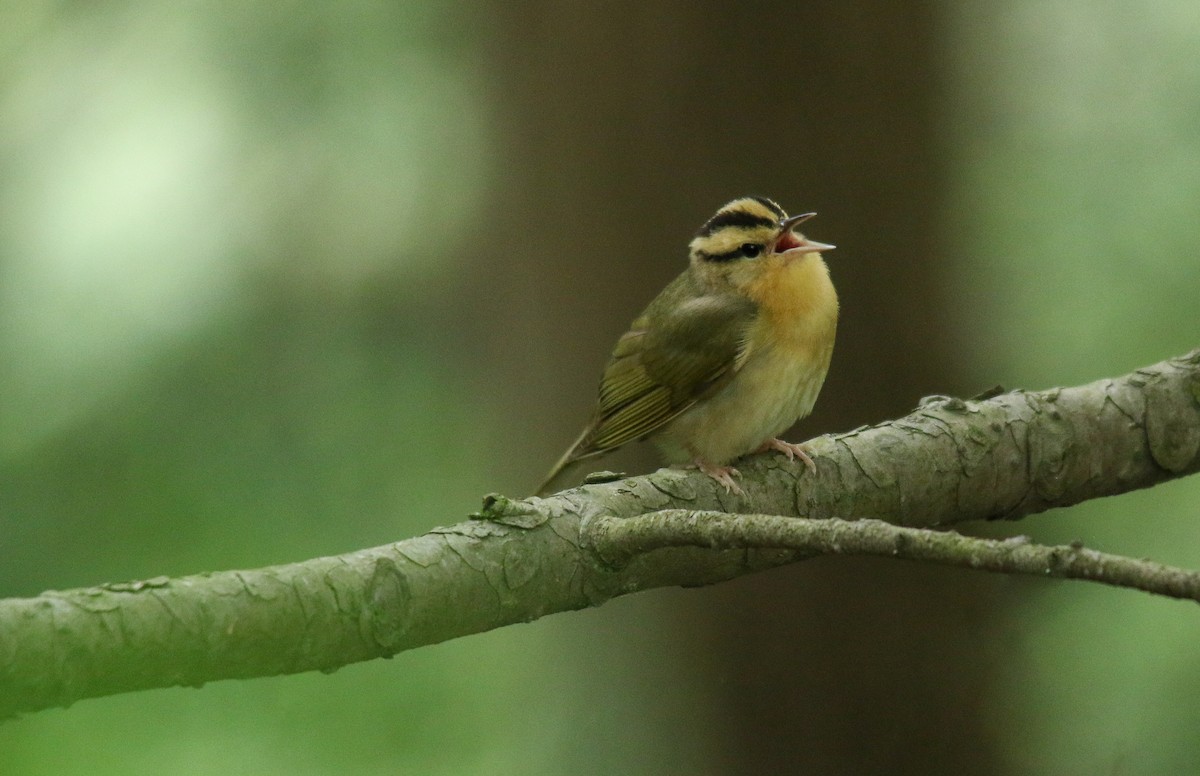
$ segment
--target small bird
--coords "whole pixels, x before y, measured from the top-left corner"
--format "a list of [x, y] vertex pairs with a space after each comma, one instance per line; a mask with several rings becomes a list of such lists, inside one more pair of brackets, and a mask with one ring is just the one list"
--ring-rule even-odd
[[792, 230], [816, 214], [789, 216], [774, 200], [750, 195], [725, 204], [701, 227], [689, 245], [689, 266], [646, 307], [616, 344], [600, 383], [598, 400], [591, 419], [580, 436], [550, 471], [537, 494], [544, 494], [567, 467], [635, 440], [652, 439], [671, 465], [694, 465], [729, 490], [742, 494], [731, 462], [747, 453], [777, 450], [792, 459], [798, 456], [815, 473], [815, 464], [801, 445], [783, 441], [776, 436], [811, 412], [828, 370], [834, 343], [839, 304], [821, 253], [836, 247], [810, 240]]

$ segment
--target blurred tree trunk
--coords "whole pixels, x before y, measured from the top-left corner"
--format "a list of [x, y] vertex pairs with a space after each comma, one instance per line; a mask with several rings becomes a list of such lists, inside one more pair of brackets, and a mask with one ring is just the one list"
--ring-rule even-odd
[[[493, 205], [484, 222], [489, 241], [472, 281], [484, 318], [501, 316], [512, 325], [473, 330], [486, 346], [487, 390], [508, 408], [511, 438], [529, 440], [529, 460], [508, 461], [503, 486], [523, 496], [584, 422], [602, 363], [621, 328], [685, 262], [685, 242], [717, 205], [745, 193], [768, 194], [792, 212], [813, 209], [821, 214], [805, 231], [840, 248], [828, 257], [844, 308], [832, 370], [815, 414], [792, 434], [797, 440], [901, 414], [926, 393], [964, 391], [950, 363], [939, 217], [944, 189], [938, 144], [940, 104], [936, 5], [925, 0], [873, 4], [757, 2], [715, 5], [683, 2], [585, 4], [526, 0], [485, 5], [478, 21], [487, 25], [501, 144]], [[679, 634], [697, 671], [706, 671], [722, 706], [714, 773], [987, 773], [1000, 770], [980, 701], [990, 685], [989, 626], [1003, 582], [943, 570], [839, 559], [803, 564], [691, 595]], [[642, 452], [633, 467], [652, 468], [655, 460]]]

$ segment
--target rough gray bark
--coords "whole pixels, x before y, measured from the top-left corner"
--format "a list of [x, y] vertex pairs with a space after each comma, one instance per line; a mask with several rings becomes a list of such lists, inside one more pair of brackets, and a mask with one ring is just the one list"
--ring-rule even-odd
[[[707, 584], [829, 551], [874, 552], [1007, 571], [1085, 578], [1196, 598], [1196, 574], [1073, 548], [1044, 548], [1021, 541], [1005, 543], [894, 530], [894, 526], [941, 527], [972, 519], [1012, 518], [1155, 484], [1200, 470], [1200, 350], [1119, 377], [1072, 388], [1010, 393], [979, 401], [934, 397], [905, 418], [810, 442], [818, 473], [773, 454], [742, 463], [744, 496], [731, 495], [702, 474], [670, 470], [578, 488], [546, 499], [513, 500], [491, 495], [475, 519], [390, 545], [283, 566], [100, 586], [0, 602], [0, 716], [68, 704], [79, 699], [154, 687], [201, 684], [213, 680], [323, 670], [558, 612], [597, 605], [613, 597], [659, 586]], [[779, 523], [779, 517], [872, 519], [894, 524], [821, 525]], [[754, 515], [698, 520], [695, 509]], [[677, 509], [622, 526], [612, 521]]]

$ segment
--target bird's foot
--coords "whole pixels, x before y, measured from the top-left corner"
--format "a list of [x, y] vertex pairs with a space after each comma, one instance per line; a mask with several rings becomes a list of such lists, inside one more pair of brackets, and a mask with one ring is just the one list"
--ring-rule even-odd
[[712, 464], [697, 458], [692, 464], [702, 472], [712, 478], [725, 487], [726, 492], [732, 492], [744, 496], [744, 492], [733, 478], [740, 477], [740, 472], [732, 466]]
[[781, 452], [786, 455], [789, 461], [794, 460], [797, 456], [803, 461], [811, 473], [816, 474], [816, 465], [802, 444], [787, 442], [778, 438], [772, 438], [763, 442], [754, 452], [759, 453], [774, 450]]

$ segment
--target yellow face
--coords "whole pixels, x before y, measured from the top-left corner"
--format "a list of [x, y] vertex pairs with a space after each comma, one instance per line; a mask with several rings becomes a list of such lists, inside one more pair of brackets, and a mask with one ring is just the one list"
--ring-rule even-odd
[[755, 288], [764, 274], [772, 274], [804, 255], [833, 247], [809, 241], [785, 226], [786, 212], [771, 200], [759, 197], [744, 197], [728, 203], [703, 225], [690, 244], [690, 266], [700, 279], [715, 290], [726, 289], [753, 298]]

